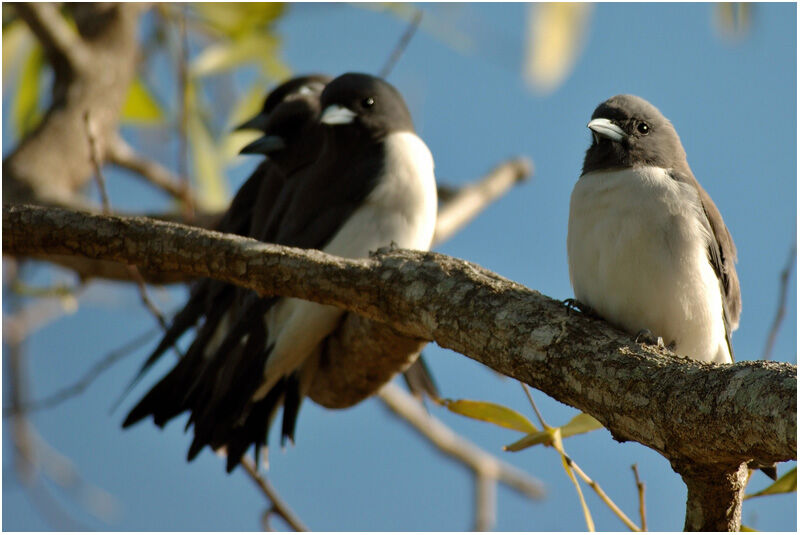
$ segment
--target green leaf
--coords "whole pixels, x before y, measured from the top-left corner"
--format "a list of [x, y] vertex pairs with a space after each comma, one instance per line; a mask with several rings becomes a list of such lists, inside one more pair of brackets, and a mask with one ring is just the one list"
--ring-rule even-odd
[[12, 104], [11, 118], [17, 135], [21, 137], [35, 126], [41, 118], [41, 113], [39, 109], [39, 100], [41, 73], [44, 67], [44, 56], [41, 47], [35, 46], [31, 50], [24, 62], [18, 81], [15, 98]]
[[585, 433], [602, 428], [602, 424], [588, 414], [582, 413], [574, 417], [564, 426], [530, 434], [515, 442], [504, 447], [505, 451], [519, 451], [538, 444], [553, 445], [553, 432], [558, 429], [560, 438], [567, 438], [567, 437]]
[[130, 86], [122, 112], [121, 118], [123, 122], [134, 123], [160, 123], [163, 119], [163, 113], [160, 106], [151, 94], [149, 89], [140, 77], [137, 77]]
[[516, 411], [494, 403], [469, 400], [444, 400], [445, 406], [452, 412], [474, 419], [488, 422], [503, 427], [523, 432], [532, 433], [536, 432], [537, 428], [527, 419]]
[[761, 496], [775, 494], [794, 492], [797, 490], [797, 469], [796, 467], [787, 472], [776, 481], [764, 489], [753, 494], [746, 495], [745, 499]]
[[268, 34], [250, 34], [236, 40], [220, 42], [206, 47], [192, 62], [190, 69], [191, 75], [201, 77], [238, 67], [247, 62], [258, 61], [262, 63], [276, 56], [279, 43], [276, 37]]
[[747, 526], [743, 524], [741, 524], [740, 527], [740, 531], [743, 532], [755, 532], [758, 531], [754, 529]]

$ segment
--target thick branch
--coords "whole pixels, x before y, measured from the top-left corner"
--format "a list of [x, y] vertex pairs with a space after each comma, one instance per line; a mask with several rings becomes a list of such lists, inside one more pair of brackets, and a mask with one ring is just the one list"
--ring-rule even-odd
[[635, 440], [661, 453], [676, 465], [736, 465], [751, 460], [766, 463], [796, 459], [796, 367], [788, 363], [742, 362], [730, 365], [710, 365], [675, 356], [663, 349], [641, 346], [607, 324], [568, 310], [560, 303], [470, 263], [434, 253], [392, 251], [364, 261], [338, 258], [316, 251], [305, 251], [143, 218], [106, 217], [38, 207], [3, 207], [3, 251], [8, 254], [54, 253], [86, 256], [211, 277], [267, 294], [286, 295], [334, 305], [387, 324], [407, 336], [433, 340], [596, 417], [619, 440]]
[[[28, 202], [73, 205], [80, 205], [77, 193], [92, 178], [93, 170], [86, 137], [77, 133], [84, 132], [83, 117], [88, 109], [95, 125], [100, 157], [104, 160], [106, 141], [116, 131], [119, 114], [135, 71], [137, 50], [136, 35], [138, 14], [142, 8], [140, 4], [79, 4], [68, 6], [75, 18], [78, 32], [73, 31], [53, 6], [22, 5], [17, 8], [50, 53], [54, 75], [52, 104], [40, 124], [3, 162], [3, 197], [6, 202]], [[75, 69], [75, 63], [80, 63], [83, 68]], [[58, 61], [65, 56], [68, 61]]]

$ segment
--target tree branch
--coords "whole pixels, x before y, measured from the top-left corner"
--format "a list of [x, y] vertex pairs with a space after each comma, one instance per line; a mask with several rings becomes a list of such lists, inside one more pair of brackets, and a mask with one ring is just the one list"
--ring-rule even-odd
[[17, 12], [33, 32], [45, 50], [51, 63], [66, 63], [73, 70], [80, 70], [86, 68], [89, 64], [89, 52], [84, 45], [80, 37], [68, 24], [66, 20], [60, 13], [56, 5], [52, 3], [36, 3], [30, 2], [14, 4]]
[[211, 277], [255, 290], [261, 294], [280, 294], [337, 306], [387, 324], [406, 336], [432, 340], [545, 392], [560, 401], [593, 415], [619, 440], [635, 440], [663, 454], [678, 471], [688, 466], [735, 466], [751, 460], [766, 464], [796, 458], [796, 366], [787, 363], [749, 362], [715, 366], [675, 356], [667, 350], [633, 343], [631, 337], [602, 322], [570, 311], [558, 302], [463, 260], [432, 253], [393, 251], [365, 260], [342, 259], [322, 253], [260, 243], [250, 239], [139, 218], [106, 217], [43, 207], [3, 206], [3, 249], [6, 254], [52, 253], [78, 255], [138, 264], [153, 269], [177, 270], [195, 276]]

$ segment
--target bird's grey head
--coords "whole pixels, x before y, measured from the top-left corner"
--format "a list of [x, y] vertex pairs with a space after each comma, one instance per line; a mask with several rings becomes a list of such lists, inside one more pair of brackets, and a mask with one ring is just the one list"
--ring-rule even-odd
[[600, 104], [593, 113], [592, 119], [587, 126], [592, 130], [592, 144], [586, 152], [582, 174], [594, 171], [639, 166], [653, 166], [676, 169], [683, 171], [688, 170], [685, 153], [677, 133], [672, 125], [660, 112], [657, 108], [642, 98], [632, 95], [617, 95]]
[[330, 127], [334, 131], [346, 132], [350, 135], [365, 135], [373, 139], [381, 139], [393, 132], [414, 131], [412, 119], [402, 96], [393, 86], [379, 78], [367, 74], [347, 73], [336, 78], [327, 85], [321, 97], [322, 114], [320, 120], [322, 124]]

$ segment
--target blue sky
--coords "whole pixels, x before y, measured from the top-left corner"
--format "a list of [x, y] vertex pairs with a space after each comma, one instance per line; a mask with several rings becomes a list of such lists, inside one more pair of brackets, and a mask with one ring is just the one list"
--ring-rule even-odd
[[[680, 135], [695, 175], [716, 202], [737, 244], [744, 307], [740, 327], [732, 338], [737, 360], [753, 360], [760, 357], [777, 304], [779, 275], [796, 235], [796, 8], [794, 4], [756, 4], [749, 36], [736, 44], [719, 38], [712, 25], [712, 6], [704, 4], [598, 4], [592, 11], [583, 52], [563, 85], [546, 97], [530, 91], [522, 77], [526, 6], [522, 4], [425, 4], [429, 17], [466, 36], [474, 46], [467, 52], [457, 51], [429, 32], [419, 31], [389, 78], [406, 97], [419, 133], [434, 154], [439, 182], [455, 184], [473, 180], [506, 158], [524, 154], [536, 162], [535, 178], [505, 196], [438, 251], [475, 262], [559, 300], [571, 296], [565, 249], [569, 196], [591, 137], [585, 125], [597, 104], [617, 93], [634, 93], [652, 102], [671, 120]], [[270, 480], [306, 523], [316, 530], [465, 530], [471, 527], [472, 475], [460, 465], [442, 456], [372, 399], [346, 411], [328, 411], [306, 402], [299, 417], [296, 447], [271, 452]], [[153, 340], [98, 379], [83, 395], [32, 417], [43, 438], [71, 459], [84, 478], [111, 493], [120, 505], [112, 523], [100, 522], [85, 513], [71, 495], [49, 485], [58, 503], [88, 528], [120, 530], [257, 530], [265, 501], [243, 473], [225, 474], [223, 461], [206, 451], [192, 465], [183, 461], [190, 441], [178, 420], [161, 432], [147, 422], [125, 432], [119, 428], [124, 411], [108, 413], [111, 405], [153, 345]], [[96, 360], [154, 325], [132, 288], [119, 284], [95, 283], [83, 294], [78, 312], [47, 325], [27, 343], [32, 397], [40, 398], [78, 379]], [[377, 72], [405, 28], [405, 22], [384, 13], [347, 5], [293, 5], [278, 27], [284, 58], [295, 72]], [[566, 440], [566, 451], [632, 518], [636, 518], [636, 494], [630, 465], [636, 462], [647, 487], [648, 525], [653, 531], [682, 529], [686, 488], [661, 456], [637, 444], [615, 442], [605, 430]], [[498, 497], [498, 530], [585, 530], [578, 498], [554, 451], [536, 447], [513, 455], [500, 449], [520, 435], [431, 408], [434, 415], [487, 450], [544, 481], [548, 499], [533, 504], [501, 486]], [[533, 417], [520, 386], [459, 355], [431, 345], [424, 351], [444, 397], [494, 401]], [[9, 426], [3, 421], [3, 529], [42, 530], [50, 529], [12, 474]], [[760, 530], [796, 530], [796, 495], [749, 500], [744, 507], [743, 522]], [[775, 359], [796, 363], [796, 277], [791, 274], [787, 314], [773, 353]], [[138, 183], [109, 176], [112, 202], [146, 205], [152, 198], [138, 192]], [[576, 411], [534, 391], [536, 401], [550, 425], [564, 424]], [[625, 528], [585, 486], [584, 492], [599, 530], [621, 530]], [[153, 292], [165, 310], [174, 310], [186, 295], [180, 288]], [[255, 164], [246, 160], [229, 176], [234, 190]], [[4, 97], [4, 155], [9, 151], [7, 101]], [[754, 474], [751, 489], [766, 487], [766, 477]], [[48, 278], [39, 267], [36, 277]]]

